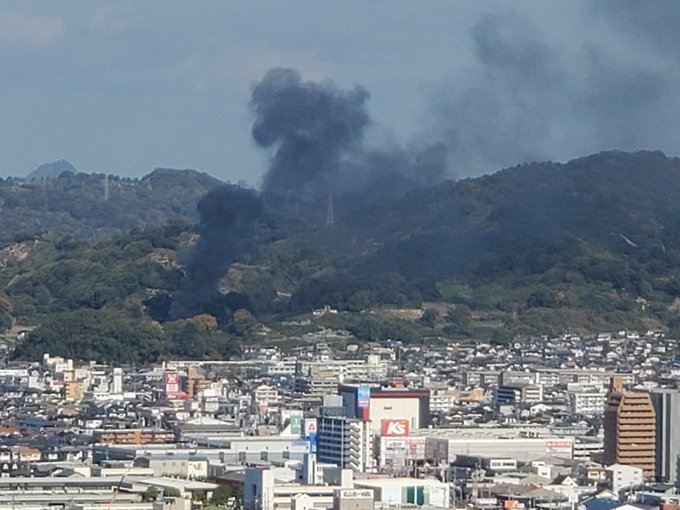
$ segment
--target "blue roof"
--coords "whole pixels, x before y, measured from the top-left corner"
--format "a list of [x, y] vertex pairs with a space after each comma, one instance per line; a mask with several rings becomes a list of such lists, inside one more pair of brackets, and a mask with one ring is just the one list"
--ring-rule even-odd
[[618, 506], [622, 503], [616, 499], [604, 498], [593, 498], [584, 502], [585, 510], [609, 510]]

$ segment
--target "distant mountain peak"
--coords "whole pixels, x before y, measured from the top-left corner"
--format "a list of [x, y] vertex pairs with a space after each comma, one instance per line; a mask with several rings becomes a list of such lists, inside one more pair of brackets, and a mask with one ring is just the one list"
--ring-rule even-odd
[[47, 178], [56, 178], [65, 172], [78, 173], [77, 169], [69, 162], [63, 159], [57, 161], [43, 164], [38, 167], [27, 175], [25, 178], [29, 180]]

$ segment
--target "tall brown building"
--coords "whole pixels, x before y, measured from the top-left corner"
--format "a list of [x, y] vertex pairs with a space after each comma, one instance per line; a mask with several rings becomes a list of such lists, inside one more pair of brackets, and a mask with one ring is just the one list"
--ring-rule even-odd
[[656, 428], [655, 411], [649, 393], [624, 391], [622, 378], [612, 377], [604, 414], [604, 455], [603, 460], [606, 466], [616, 463], [643, 468], [645, 476], [653, 476], [655, 471], [655, 434]]

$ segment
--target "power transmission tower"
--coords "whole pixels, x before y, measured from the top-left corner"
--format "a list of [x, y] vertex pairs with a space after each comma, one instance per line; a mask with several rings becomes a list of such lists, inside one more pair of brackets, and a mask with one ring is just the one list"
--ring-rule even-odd
[[328, 204], [326, 220], [326, 225], [330, 226], [334, 224], [335, 222], [334, 214], [334, 210], [333, 193], [329, 193], [328, 200]]

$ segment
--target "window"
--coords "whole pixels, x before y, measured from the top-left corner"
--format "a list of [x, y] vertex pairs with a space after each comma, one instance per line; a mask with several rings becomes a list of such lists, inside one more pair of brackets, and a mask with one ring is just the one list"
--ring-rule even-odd
[[406, 503], [409, 504], [415, 504], [415, 487], [410, 486], [412, 487], [406, 487]]
[[424, 487], [420, 486], [416, 488], [416, 504], [420, 506], [424, 505], [425, 500], [424, 495]]

